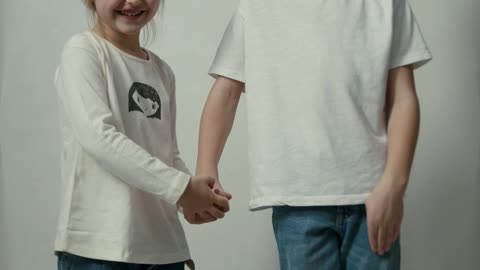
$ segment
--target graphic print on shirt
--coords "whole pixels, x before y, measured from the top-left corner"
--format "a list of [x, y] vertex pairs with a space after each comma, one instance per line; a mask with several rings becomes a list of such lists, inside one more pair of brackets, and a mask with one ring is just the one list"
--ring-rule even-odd
[[138, 82], [134, 82], [130, 88], [129, 93], [129, 99], [128, 103], [129, 108], [129, 112], [138, 111], [143, 113], [149, 118], [156, 118], [161, 120], [161, 101], [159, 96], [156, 90], [152, 87], [148, 85]]

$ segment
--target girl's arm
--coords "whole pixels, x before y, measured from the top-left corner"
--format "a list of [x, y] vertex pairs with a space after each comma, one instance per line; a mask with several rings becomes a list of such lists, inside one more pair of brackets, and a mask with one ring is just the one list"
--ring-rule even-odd
[[369, 233], [369, 240], [373, 251], [381, 255], [388, 251], [392, 242], [398, 238], [400, 231], [400, 227], [403, 216], [403, 196], [407, 186], [417, 141], [419, 129], [419, 105], [416, 93], [414, 81], [413, 71], [411, 66], [392, 69], [389, 73], [387, 89], [387, 100], [386, 105], [388, 122], [387, 132], [388, 150], [386, 167], [382, 178], [366, 202]]
[[183, 203], [182, 207], [205, 211], [210, 209], [213, 204], [225, 205], [229, 203], [209, 190], [209, 186], [214, 184], [207, 178], [193, 178], [190, 182], [190, 175], [168, 166], [159, 159], [151, 155], [121, 132], [117, 130], [115, 120], [109, 107], [107, 94], [105, 90], [106, 83], [100, 62], [94, 53], [84, 48], [69, 47], [64, 50], [60, 66], [56, 75], [56, 82], [59, 99], [66, 118], [69, 120], [72, 131], [83, 150], [90, 154], [98, 163], [112, 174], [128, 184], [141, 190], [157, 195], [164, 200], [172, 204]]

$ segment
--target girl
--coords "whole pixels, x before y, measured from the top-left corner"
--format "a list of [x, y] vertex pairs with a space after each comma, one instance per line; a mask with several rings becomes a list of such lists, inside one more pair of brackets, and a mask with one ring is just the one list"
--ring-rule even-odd
[[206, 177], [192, 177], [179, 155], [175, 130], [175, 81], [173, 72], [166, 63], [153, 53], [141, 47], [139, 39], [141, 29], [153, 18], [160, 6], [160, 0], [84, 0], [85, 5], [97, 16], [94, 29], [75, 35], [65, 46], [55, 80], [60, 105], [63, 146], [62, 162], [64, 183], [64, 193], [55, 245], [59, 269], [89, 270], [94, 269], [183, 269], [186, 261], [191, 262], [186, 239], [177, 214], [177, 207], [181, 207], [188, 213], [201, 213], [213, 220], [223, 217], [228, 210], [228, 199], [212, 190], [214, 179]]

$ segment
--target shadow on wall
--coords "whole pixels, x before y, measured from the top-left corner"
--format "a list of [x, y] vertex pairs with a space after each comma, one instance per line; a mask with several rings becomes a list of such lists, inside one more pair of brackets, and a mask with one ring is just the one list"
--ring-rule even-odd
[[[4, 216], [6, 212], [6, 203], [5, 199], [4, 180], [3, 168], [2, 157], [2, 149], [0, 144], [0, 239], [6, 239], [6, 233], [7, 235], [5, 221], [7, 217], [5, 216]], [[7, 260], [8, 254], [8, 249], [6, 241], [0, 241], [0, 262], [4, 262]]]
[[[4, 41], [0, 41], [0, 112], [3, 100], [3, 89], [5, 80], [3, 79], [4, 75], [4, 71], [5, 55], [5, 43]], [[0, 37], [5, 37], [6, 35], [5, 30], [6, 32], [5, 22], [7, 21], [4, 17], [3, 11], [5, 10], [5, 1], [0, 1]], [[0, 121], [2, 120], [0, 117]]]
[[[476, 201], [476, 227], [480, 229], [480, 170], [480, 122], [477, 127], [479, 140], [477, 143], [478, 147], [477, 170], [476, 179], [475, 184], [476, 182], [476, 188], [477, 192]], [[476, 76], [476, 84], [478, 88], [477, 91], [477, 108], [480, 108], [480, 77]], [[474, 74], [480, 74], [480, 53], [477, 54], [478, 59], [476, 61], [476, 70]], [[477, 31], [474, 39], [476, 44], [475, 48], [480, 48], [480, 35]], [[480, 231], [476, 230], [477, 239], [476, 237], [477, 245], [477, 250], [480, 251]], [[474, 21], [474, 25], [480, 25], [480, 17], [476, 16]]]
[[[476, 190], [480, 192], [480, 144], [479, 142], [478, 152], [477, 167], [477, 171], [476, 182], [477, 186]], [[476, 197], [477, 199], [476, 204], [477, 210], [475, 211], [476, 213], [476, 227], [480, 229], [480, 195]], [[476, 240], [477, 242], [477, 250], [480, 251], [480, 231], [476, 231], [477, 236]], [[480, 105], [480, 88], [479, 91], [479, 95], [478, 93], [479, 99], [479, 107]], [[480, 64], [480, 58], [479, 60], [478, 64], [479, 62]], [[479, 82], [480, 84], [480, 79]]]
[[[5, 192], [4, 188], [5, 184], [2, 159], [2, 136], [0, 133], [0, 239], [6, 239], [6, 223], [5, 225], [6, 215], [5, 217], [6, 209]], [[4, 58], [5, 52], [4, 43], [3, 40], [0, 44], [0, 112], [2, 106], [3, 100], [2, 96], [3, 92], [4, 72]], [[5, 27], [4, 22], [5, 20], [3, 14], [5, 4], [4, 1], [0, 1], [0, 37], [5, 37]], [[6, 241], [0, 241], [0, 262], [5, 262], [8, 256], [7, 251], [8, 253]], [[0, 121], [2, 121], [1, 117]]]
[[[3, 80], [4, 72], [3, 74], [4, 67], [3, 65], [5, 56], [4, 58], [5, 53], [4, 49], [4, 43], [6, 43], [2, 41], [1, 43], [0, 41], [0, 107], [2, 103], [3, 82], [6, 80]], [[4, 23], [5, 21], [2, 11], [5, 10], [4, 7], [5, 6], [4, 1], [0, 1], [0, 37], [5, 37], [5, 30], [6, 28]]]
[[[476, 185], [476, 190], [480, 193], [480, 145], [480, 141], [478, 143], [478, 153], [477, 164]], [[477, 198], [476, 205], [477, 208], [475, 212], [477, 216], [476, 217], [476, 227], [480, 229], [480, 194], [475, 197]], [[477, 77], [477, 84], [479, 88], [477, 93], [478, 97], [478, 108], [480, 108], [480, 78]], [[477, 230], [476, 235], [477, 233], [477, 250], [480, 251], [480, 231]], [[480, 56], [479, 54], [479, 59], [477, 60], [478, 66], [477, 74], [479, 74], [480, 72]], [[480, 41], [478, 43], [477, 49], [478, 48], [480, 48]], [[480, 124], [478, 128], [479, 130], [479, 136], [480, 134]], [[480, 17], [479, 19], [479, 25], [480, 23]], [[480, 36], [479, 34], [479, 41], [480, 40]], [[480, 139], [480, 135], [478, 138]]]

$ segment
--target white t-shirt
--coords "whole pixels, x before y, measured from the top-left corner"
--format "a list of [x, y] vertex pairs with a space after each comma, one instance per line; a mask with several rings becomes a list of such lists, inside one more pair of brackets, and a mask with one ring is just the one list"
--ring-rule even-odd
[[418, 67], [430, 60], [431, 55], [423, 38], [407, 0], [306, 0], [302, 1], [280, 0], [241, 0], [239, 5], [227, 28], [210, 71], [211, 75], [215, 77], [219, 75], [244, 82], [248, 120], [249, 154], [252, 182], [250, 208], [254, 210], [275, 205], [305, 206], [363, 204], [382, 175], [386, 161], [387, 142], [385, 116], [386, 83], [389, 69], [410, 64]]
[[178, 218], [176, 203], [186, 187], [190, 178], [190, 173], [179, 156], [175, 131], [175, 84], [174, 75], [168, 65], [148, 50], [149, 60], [144, 60], [125, 53], [89, 30], [71, 38], [65, 46], [55, 80], [59, 101], [63, 141], [62, 168], [64, 191], [55, 245], [55, 251], [65, 251], [84, 257], [114, 261], [150, 264], [165, 264], [189, 260], [190, 256], [183, 229]]

